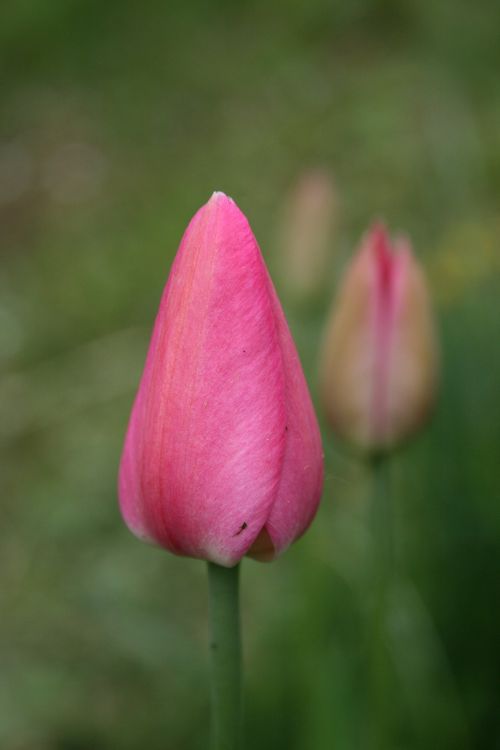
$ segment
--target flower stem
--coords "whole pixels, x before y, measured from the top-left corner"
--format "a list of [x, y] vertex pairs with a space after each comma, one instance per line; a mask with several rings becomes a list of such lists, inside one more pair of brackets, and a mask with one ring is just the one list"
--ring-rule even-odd
[[371, 464], [372, 474], [372, 506], [371, 510], [373, 539], [375, 558], [375, 574], [377, 578], [377, 585], [376, 589], [384, 595], [392, 577], [394, 558], [393, 523], [389, 473], [389, 458], [383, 455], [374, 457]]
[[372, 735], [370, 743], [373, 750], [390, 750], [392, 743], [391, 717], [392, 713], [391, 674], [389, 652], [387, 640], [388, 634], [387, 628], [394, 568], [393, 524], [389, 474], [388, 458], [383, 456], [373, 457], [371, 466], [372, 478], [372, 497], [371, 510], [372, 544], [373, 596], [371, 685], [372, 691]]
[[241, 683], [241, 647], [239, 601], [239, 565], [232, 568], [227, 568], [208, 562], [209, 588], [209, 600], [212, 702], [212, 750], [237, 750], [240, 746], [242, 712]]

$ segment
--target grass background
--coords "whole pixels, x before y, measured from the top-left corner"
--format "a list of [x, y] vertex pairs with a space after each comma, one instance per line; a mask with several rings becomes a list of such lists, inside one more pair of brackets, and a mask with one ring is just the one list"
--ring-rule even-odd
[[[197, 750], [206, 747], [208, 708], [205, 567], [199, 562], [174, 558], [135, 541], [118, 515], [115, 484], [122, 439], [158, 301], [175, 250], [189, 218], [216, 188], [232, 195], [250, 219], [281, 295], [315, 397], [317, 349], [325, 312], [341, 267], [369, 222], [377, 215], [410, 234], [429, 275], [442, 340], [443, 380], [439, 409], [429, 430], [395, 457], [391, 465], [399, 580], [391, 606], [387, 643], [391, 729], [385, 750], [500, 748], [499, 695], [500, 383], [500, 213], [500, 14], [497, 2], [362, 0], [173, 1], [19, 0], [0, 9], [0, 436], [2, 456], [0, 518], [0, 746], [5, 750]], [[328, 750], [373, 750], [370, 732], [369, 620], [370, 582], [369, 478], [364, 467], [323, 428], [328, 475], [322, 507], [308, 535], [272, 566], [243, 563], [247, 747]], [[304, 169], [318, 165], [334, 174], [339, 197], [328, 291], [304, 305], [287, 294], [276, 239], [287, 191]]]

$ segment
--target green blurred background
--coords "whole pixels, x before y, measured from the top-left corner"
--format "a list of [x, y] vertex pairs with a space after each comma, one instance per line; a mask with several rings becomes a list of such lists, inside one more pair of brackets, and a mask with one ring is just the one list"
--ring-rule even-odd
[[[244, 1], [21, 0], [3, 3], [0, 12], [0, 411], [1, 468], [0, 539], [0, 745], [3, 750], [200, 750], [206, 747], [208, 716], [206, 570], [202, 563], [171, 556], [135, 541], [118, 515], [115, 484], [121, 444], [157, 304], [173, 255], [189, 218], [216, 188], [231, 194], [247, 214], [272, 270], [316, 400], [316, 362], [323, 318], [340, 269], [369, 222], [377, 215], [410, 234], [429, 275], [442, 339], [444, 383], [432, 428], [393, 458], [391, 469], [398, 574], [389, 609], [386, 638], [388, 731], [384, 750], [500, 748], [499, 676], [500, 470], [500, 249], [500, 10], [497, 2], [456, 0]], [[370, 582], [369, 474], [324, 428], [327, 474], [323, 505], [309, 533], [275, 564], [243, 563], [247, 749], [376, 750], [370, 727], [373, 700], [369, 618]], [[334, 177], [337, 193], [328, 282], [306, 301], [289, 292], [279, 240], [287, 196], [304, 170], [318, 166]]]

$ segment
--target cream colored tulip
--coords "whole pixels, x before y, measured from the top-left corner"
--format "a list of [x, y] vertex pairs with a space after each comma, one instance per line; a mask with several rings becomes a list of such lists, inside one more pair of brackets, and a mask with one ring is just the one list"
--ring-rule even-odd
[[281, 223], [279, 228], [278, 245], [283, 278], [289, 292], [299, 299], [314, 296], [324, 283], [331, 260], [334, 244], [334, 231], [338, 202], [335, 186], [329, 173], [323, 170], [317, 169], [304, 172], [293, 187], [287, 198]]

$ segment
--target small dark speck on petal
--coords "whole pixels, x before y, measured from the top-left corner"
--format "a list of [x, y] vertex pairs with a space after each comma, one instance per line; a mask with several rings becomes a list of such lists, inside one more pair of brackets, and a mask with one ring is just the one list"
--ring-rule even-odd
[[240, 534], [247, 528], [248, 524], [245, 522], [243, 522], [239, 529], [234, 535], [234, 536], [238, 536]]

